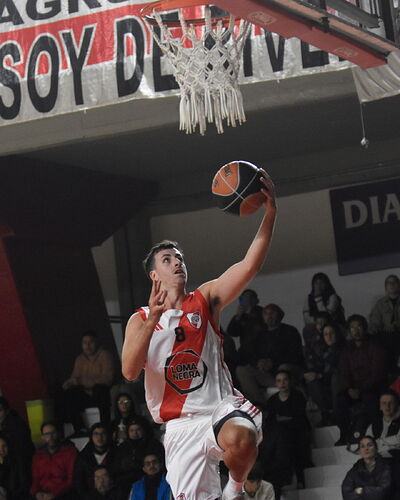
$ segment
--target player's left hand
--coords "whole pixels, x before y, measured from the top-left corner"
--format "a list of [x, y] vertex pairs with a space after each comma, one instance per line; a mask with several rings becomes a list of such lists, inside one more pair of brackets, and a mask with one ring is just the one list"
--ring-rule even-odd
[[265, 187], [260, 189], [266, 199], [264, 204], [267, 211], [269, 207], [276, 208], [275, 189], [274, 183], [271, 178], [264, 169], [260, 168], [259, 170], [261, 174], [260, 180]]

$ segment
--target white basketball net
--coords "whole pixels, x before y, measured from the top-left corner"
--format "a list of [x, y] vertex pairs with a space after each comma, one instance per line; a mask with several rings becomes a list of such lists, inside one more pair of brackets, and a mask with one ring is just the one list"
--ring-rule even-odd
[[231, 14], [229, 25], [224, 27], [221, 20], [212, 26], [210, 7], [205, 6], [205, 25], [197, 28], [187, 24], [183, 17], [182, 10], [179, 8], [179, 19], [183, 33], [181, 38], [173, 38], [170, 33], [168, 27], [164, 25], [160, 13], [156, 11], [152, 12], [161, 32], [160, 38], [154, 31], [153, 27], [147, 23], [154, 37], [162, 52], [168, 59], [173, 67], [173, 74], [180, 88], [181, 93], [180, 108], [180, 130], [185, 130], [187, 134], [194, 132], [198, 124], [200, 133], [204, 135], [208, 123], [215, 122], [218, 133], [223, 133], [223, 120], [226, 120], [227, 125], [235, 127], [237, 122], [241, 124], [246, 121], [243, 105], [242, 95], [238, 84], [238, 78], [244, 45], [249, 31], [250, 23], [241, 20], [239, 26], [235, 31], [235, 18]]

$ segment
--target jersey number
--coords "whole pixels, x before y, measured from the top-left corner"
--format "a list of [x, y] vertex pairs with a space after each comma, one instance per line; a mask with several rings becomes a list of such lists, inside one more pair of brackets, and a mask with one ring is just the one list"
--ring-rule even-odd
[[179, 326], [174, 329], [176, 337], [176, 341], [178, 342], [182, 342], [186, 339], [185, 334], [184, 328], [180, 326]]

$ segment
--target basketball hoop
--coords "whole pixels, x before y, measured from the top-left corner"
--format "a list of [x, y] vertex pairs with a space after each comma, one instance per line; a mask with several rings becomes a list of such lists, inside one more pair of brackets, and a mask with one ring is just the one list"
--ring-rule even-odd
[[[204, 135], [208, 123], [214, 122], [218, 133], [223, 133], [223, 119], [230, 126], [235, 127], [237, 123], [241, 124], [246, 121], [244, 112], [242, 95], [238, 83], [242, 53], [251, 23], [237, 19], [232, 15], [212, 18], [209, 2], [194, 0], [161, 0], [147, 5], [141, 10], [141, 14], [163, 54], [167, 57], [173, 68], [173, 74], [181, 90], [180, 113], [180, 130], [185, 130], [187, 134], [194, 133], [198, 124], [200, 133]], [[183, 10], [187, 7], [204, 7], [204, 18], [185, 19]], [[164, 19], [161, 13], [167, 13], [178, 9], [178, 20]], [[182, 36], [173, 37], [171, 31], [178, 28], [182, 29]], [[156, 26], [160, 28], [160, 35], [155, 31]]]

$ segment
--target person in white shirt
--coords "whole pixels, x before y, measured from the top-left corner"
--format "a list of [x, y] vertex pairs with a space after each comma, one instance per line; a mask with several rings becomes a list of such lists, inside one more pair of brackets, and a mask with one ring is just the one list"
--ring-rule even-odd
[[244, 485], [244, 495], [243, 499], [246, 500], [251, 498], [258, 500], [275, 500], [275, 496], [274, 489], [271, 483], [263, 480], [263, 472], [260, 463], [256, 462], [253, 468], [248, 475], [248, 477]]

